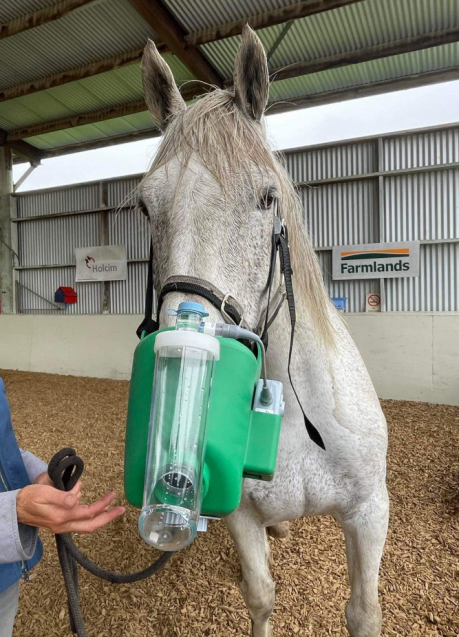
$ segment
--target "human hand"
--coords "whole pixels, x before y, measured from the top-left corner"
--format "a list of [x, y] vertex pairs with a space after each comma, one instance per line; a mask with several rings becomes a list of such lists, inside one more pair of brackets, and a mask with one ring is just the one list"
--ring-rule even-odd
[[77, 532], [82, 534], [91, 533], [106, 525], [125, 512], [123, 507], [108, 508], [117, 495], [112, 492], [90, 505], [79, 505], [81, 494], [81, 485], [79, 481], [70, 492], [64, 492], [45, 484], [36, 484], [25, 487], [19, 491], [17, 498], [17, 513], [18, 521], [28, 525], [47, 529], [54, 533], [64, 533]]
[[[38, 475], [35, 479], [33, 484], [37, 484], [55, 487], [54, 483], [50, 477], [47, 471]], [[78, 502], [81, 496], [81, 490], [82, 484], [79, 479], [75, 486], [70, 493], [73, 493], [78, 496]]]

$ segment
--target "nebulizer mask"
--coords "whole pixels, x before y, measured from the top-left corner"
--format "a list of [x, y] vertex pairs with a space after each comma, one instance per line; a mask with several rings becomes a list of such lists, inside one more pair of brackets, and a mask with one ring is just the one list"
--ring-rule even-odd
[[[266, 380], [264, 348], [258, 335], [234, 325], [205, 323], [207, 313], [201, 304], [187, 302], [180, 304], [176, 312], [176, 329], [159, 330], [142, 338], [135, 352], [128, 409], [125, 466], [125, 489], [128, 500], [142, 509], [139, 521], [140, 536], [149, 544], [164, 551], [173, 551], [183, 548], [192, 542], [198, 530], [205, 529], [208, 517], [220, 517], [233, 511], [240, 503], [244, 478], [271, 480], [274, 473], [281, 422], [284, 406], [281, 382]], [[255, 351], [235, 339], [244, 339], [255, 344]]]

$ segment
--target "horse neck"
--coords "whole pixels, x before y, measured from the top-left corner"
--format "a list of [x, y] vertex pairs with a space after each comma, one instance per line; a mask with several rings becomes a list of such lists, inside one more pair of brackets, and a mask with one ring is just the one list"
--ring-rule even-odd
[[[288, 362], [292, 330], [290, 316], [286, 301], [269, 330], [269, 336], [267, 358], [269, 372], [272, 378], [280, 380], [285, 384], [288, 380]], [[321, 348], [311, 320], [307, 316], [301, 318], [302, 325], [296, 325], [294, 336], [294, 346], [292, 358], [291, 368], [295, 370], [295, 375], [304, 376], [307, 365], [307, 353], [312, 356], [314, 352], [318, 352]]]

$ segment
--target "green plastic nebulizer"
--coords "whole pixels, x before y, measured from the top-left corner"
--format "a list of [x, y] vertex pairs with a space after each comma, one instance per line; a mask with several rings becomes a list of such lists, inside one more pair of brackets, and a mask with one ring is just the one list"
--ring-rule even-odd
[[[205, 323], [202, 319], [208, 315], [201, 304], [188, 302], [179, 304], [175, 329], [160, 330], [142, 338], [134, 354], [128, 409], [125, 454], [125, 492], [129, 503], [142, 508], [138, 528], [145, 542], [163, 551], [175, 551], [189, 545], [207, 517], [221, 517], [234, 511], [240, 504], [244, 478], [271, 480], [274, 475], [282, 414], [284, 407], [281, 382], [266, 380], [264, 350], [258, 336], [234, 325]], [[252, 340], [257, 343], [257, 356], [246, 346], [234, 339]]]

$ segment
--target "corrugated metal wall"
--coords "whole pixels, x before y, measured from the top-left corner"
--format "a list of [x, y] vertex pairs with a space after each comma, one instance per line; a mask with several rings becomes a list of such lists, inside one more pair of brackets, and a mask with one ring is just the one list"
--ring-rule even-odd
[[[384, 311], [459, 311], [459, 125], [445, 128], [412, 132], [307, 148], [287, 152], [284, 156], [287, 168], [298, 187], [304, 208], [305, 222], [317, 251], [330, 296], [346, 296], [348, 312], [364, 312], [366, 293], [381, 292]], [[140, 181], [140, 175], [124, 178], [16, 195], [17, 218], [30, 220], [17, 222], [18, 230], [17, 307], [20, 312], [62, 312], [52, 304], [55, 290], [62, 285], [75, 286], [80, 294], [78, 304], [67, 308], [67, 313], [99, 313], [104, 311], [104, 298], [109, 300], [108, 311], [112, 313], [138, 313], [143, 311], [143, 300], [146, 283], [149, 238], [147, 220], [134, 209], [136, 189]], [[331, 246], [338, 245], [407, 240], [421, 240], [421, 272], [418, 278], [350, 281], [333, 281], [331, 277]], [[126, 244], [128, 257], [128, 280], [123, 282], [74, 284], [74, 248], [103, 244], [105, 226], [108, 230], [108, 244]]]
[[94, 209], [99, 207], [99, 183], [91, 183], [82, 185], [56, 189], [38, 191], [30, 194], [18, 195], [18, 218], [27, 217]]
[[[135, 210], [136, 192], [141, 177], [136, 176], [119, 179], [97, 182], [75, 186], [21, 194], [16, 195], [17, 218], [23, 220], [17, 222], [19, 266], [17, 270], [16, 304], [18, 313], [77, 313], [81, 314], [102, 313], [104, 309], [104, 297], [108, 296], [109, 304], [108, 311], [112, 313], [137, 313], [143, 311], [143, 300], [146, 282], [148, 251], [148, 221]], [[128, 257], [128, 280], [124, 282], [94, 283], [75, 283], [75, 248], [102, 245], [104, 241], [104, 214], [108, 231], [108, 244], [126, 244]], [[54, 293], [61, 286], [72, 286], [78, 291], [78, 303], [62, 309], [53, 304]], [[106, 295], [105, 285], [109, 288]]]
[[[329, 296], [347, 297], [347, 312], [365, 312], [366, 293], [381, 293], [385, 311], [459, 311], [459, 126], [448, 128], [414, 132], [302, 149], [285, 153], [286, 166], [298, 185], [309, 233], [318, 252]], [[388, 241], [404, 241], [421, 240], [420, 277], [382, 280], [333, 281], [331, 277], [331, 246]]]
[[381, 167], [383, 171], [408, 171], [423, 168], [427, 171], [384, 177], [383, 228], [383, 240], [390, 241], [417, 240], [421, 241], [419, 278], [386, 279], [386, 311], [459, 311], [459, 167], [455, 167], [459, 161], [459, 127], [440, 130], [434, 130], [382, 139], [382, 150]]

